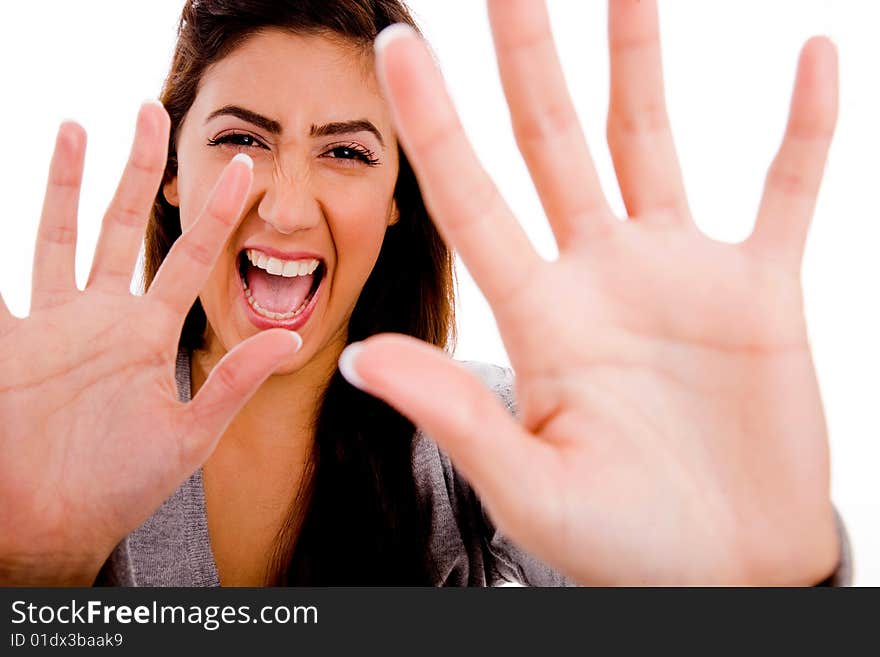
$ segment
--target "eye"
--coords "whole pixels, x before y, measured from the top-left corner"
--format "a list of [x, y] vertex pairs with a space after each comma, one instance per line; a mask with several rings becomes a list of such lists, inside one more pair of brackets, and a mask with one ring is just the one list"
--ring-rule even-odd
[[379, 161], [374, 152], [359, 144], [354, 143], [333, 145], [329, 149], [324, 152], [323, 157], [327, 157], [333, 159], [340, 159], [352, 161], [358, 161], [371, 166], [378, 164]]
[[236, 149], [244, 149], [253, 147], [267, 149], [266, 145], [254, 136], [246, 133], [237, 133], [233, 132], [224, 134], [208, 140], [208, 146], [217, 146], [228, 145]]

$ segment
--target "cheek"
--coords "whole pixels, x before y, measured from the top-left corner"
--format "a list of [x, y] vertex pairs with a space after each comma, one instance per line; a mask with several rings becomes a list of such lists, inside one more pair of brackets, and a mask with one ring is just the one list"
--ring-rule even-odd
[[332, 215], [340, 218], [340, 229], [351, 235], [362, 233], [364, 240], [369, 236], [380, 240], [386, 229], [392, 200], [391, 193], [383, 194], [378, 194], [376, 189], [362, 189], [356, 190], [349, 190], [349, 193], [339, 195], [333, 200]]
[[183, 231], [188, 230], [197, 219], [202, 210], [205, 206], [222, 171], [222, 167], [212, 166], [210, 162], [194, 162], [180, 167], [178, 178], [178, 192], [181, 227]]
[[[223, 167], [208, 161], [187, 161], [185, 166], [180, 167], [178, 178], [178, 190], [180, 219], [182, 231], [188, 231], [199, 217], [210, 196]], [[215, 322], [222, 316], [223, 308], [228, 305], [230, 260], [222, 255], [217, 261], [199, 293], [202, 304], [213, 326], [219, 326]]]
[[390, 195], [385, 198], [363, 194], [338, 198], [332, 207], [326, 206], [331, 231], [337, 252], [338, 284], [346, 287], [351, 292], [357, 294], [363, 286], [378, 257], [386, 231], [391, 199]]
[[211, 195], [226, 165], [227, 158], [212, 156], [213, 154], [194, 147], [190, 140], [182, 141], [178, 156], [179, 160], [177, 180], [177, 192], [180, 205], [180, 225], [183, 230], [187, 230], [195, 222]]

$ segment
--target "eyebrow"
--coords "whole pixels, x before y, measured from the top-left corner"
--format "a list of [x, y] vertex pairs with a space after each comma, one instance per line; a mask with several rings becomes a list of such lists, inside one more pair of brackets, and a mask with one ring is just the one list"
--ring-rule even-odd
[[373, 123], [365, 119], [358, 119], [349, 121], [337, 122], [333, 122], [318, 126], [312, 125], [310, 131], [310, 136], [315, 137], [354, 133], [364, 131], [372, 133], [383, 147], [385, 144], [380, 132]]
[[227, 105], [212, 112], [206, 119], [206, 123], [219, 116], [230, 115], [250, 123], [259, 127], [274, 135], [279, 135], [282, 131], [282, 127], [280, 123], [257, 113], [235, 105]]
[[[385, 144], [381, 134], [371, 121], [364, 119], [357, 119], [348, 121], [334, 122], [318, 125], [312, 125], [310, 129], [310, 137], [316, 137], [355, 133], [364, 131], [372, 133], [384, 148]], [[212, 112], [206, 119], [206, 123], [219, 116], [230, 115], [257, 126], [273, 135], [281, 134], [282, 126], [280, 122], [239, 106], [233, 105], [227, 105]]]

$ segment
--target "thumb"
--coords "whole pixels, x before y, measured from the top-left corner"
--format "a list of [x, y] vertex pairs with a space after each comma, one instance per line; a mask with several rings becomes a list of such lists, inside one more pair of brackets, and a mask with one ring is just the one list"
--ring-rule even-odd
[[280, 329], [270, 329], [259, 333], [244, 341], [227, 353], [213, 369], [197, 395], [182, 411], [184, 418], [180, 432], [182, 463], [188, 472], [196, 469], [209, 457], [220, 437], [237, 413], [281, 362], [302, 347], [302, 338], [297, 332]]
[[339, 370], [351, 384], [383, 400], [407, 417], [444, 450], [473, 487], [497, 525], [517, 525], [541, 497], [534, 490], [540, 486], [535, 474], [542, 472], [541, 463], [550, 457], [548, 446], [528, 434], [495, 395], [461, 364], [449, 358], [442, 350], [409, 336], [384, 334], [348, 346], [340, 357]]

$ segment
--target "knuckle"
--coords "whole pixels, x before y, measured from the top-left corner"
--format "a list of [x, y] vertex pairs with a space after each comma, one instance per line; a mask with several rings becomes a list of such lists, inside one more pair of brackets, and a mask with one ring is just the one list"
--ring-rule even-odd
[[540, 30], [536, 31], [527, 31], [523, 36], [515, 32], [503, 33], [499, 35], [498, 53], [507, 55], [512, 54], [518, 55], [526, 59], [534, 59], [539, 52], [548, 50], [555, 51], [555, 46], [552, 34], [549, 30]]
[[775, 166], [769, 172], [767, 178], [767, 185], [775, 190], [776, 192], [788, 197], [799, 197], [810, 196], [812, 192], [813, 186], [804, 174], [801, 172], [789, 170], [780, 166]]
[[126, 205], [122, 205], [112, 209], [108, 216], [108, 220], [112, 223], [127, 227], [141, 228], [145, 221], [145, 213]]
[[643, 30], [624, 36], [617, 36], [612, 32], [609, 42], [609, 51], [611, 55], [638, 56], [642, 55], [646, 50], [659, 50], [660, 44], [659, 30]]
[[80, 172], [66, 169], [59, 171], [53, 171], [50, 173], [49, 186], [50, 191], [66, 193], [77, 192], [80, 188], [82, 180], [82, 176]]
[[235, 223], [236, 215], [227, 208], [215, 197], [211, 199], [205, 209], [203, 219], [212, 224], [218, 225], [225, 231]]
[[65, 246], [75, 244], [77, 237], [77, 230], [75, 226], [57, 224], [55, 225], [41, 225], [39, 231], [39, 238], [43, 241], [52, 244], [62, 245]]
[[543, 142], [553, 140], [580, 130], [580, 123], [573, 106], [566, 100], [560, 100], [555, 102], [549, 102], [520, 117], [514, 119], [513, 127], [516, 138], [521, 147], [527, 147], [535, 142]]
[[215, 368], [213, 375], [217, 382], [217, 384], [222, 390], [231, 394], [238, 392], [241, 385], [241, 381], [235, 369], [227, 364]]
[[644, 98], [631, 105], [620, 101], [612, 103], [608, 118], [607, 134], [610, 142], [618, 135], [624, 136], [663, 133], [670, 130], [669, 118], [665, 103], [662, 98]]
[[182, 237], [179, 241], [181, 251], [190, 259], [200, 266], [207, 267], [211, 266], [215, 260], [213, 250], [201, 242], [190, 234]]
[[157, 177], [164, 172], [164, 167], [160, 165], [154, 154], [144, 151], [135, 151], [131, 156], [128, 163], [130, 170], [142, 176], [152, 178]]
[[114, 284], [119, 281], [130, 282], [133, 276], [133, 272], [129, 270], [120, 269], [112, 265], [103, 264], [95, 266], [88, 288], [96, 288], [100, 289], [105, 286], [108, 289], [113, 289], [110, 285], [102, 286], [100, 280], [110, 281]]
[[802, 117], [793, 117], [787, 128], [787, 138], [803, 142], [817, 144], [821, 145], [826, 144], [830, 144], [833, 138], [835, 130], [834, 121], [829, 121], [822, 117], [816, 117], [804, 116]]
[[489, 221], [493, 217], [497, 216], [503, 200], [497, 188], [491, 184], [475, 183], [460, 190], [461, 197], [456, 204], [469, 209], [466, 211], [455, 214], [449, 224], [452, 229], [458, 231], [476, 226], [485, 221]]

